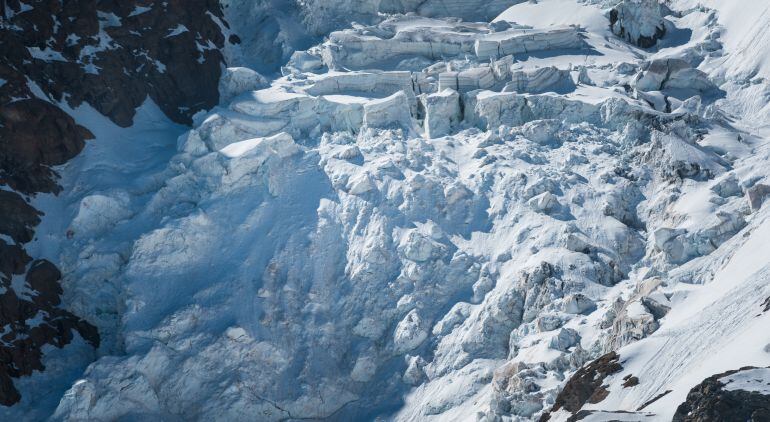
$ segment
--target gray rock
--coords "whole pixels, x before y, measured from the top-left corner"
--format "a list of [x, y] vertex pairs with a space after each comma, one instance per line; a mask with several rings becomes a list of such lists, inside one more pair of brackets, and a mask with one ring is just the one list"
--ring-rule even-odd
[[[711, 376], [690, 390], [685, 401], [678, 407], [673, 418], [673, 422], [727, 421], [765, 421], [770, 420], [770, 396], [759, 392], [728, 388], [730, 377], [739, 375], [743, 372], [751, 371], [755, 373], [768, 371], [759, 368], [745, 367], [738, 370], [733, 370]], [[767, 378], [758, 380], [765, 383], [770, 382]]]

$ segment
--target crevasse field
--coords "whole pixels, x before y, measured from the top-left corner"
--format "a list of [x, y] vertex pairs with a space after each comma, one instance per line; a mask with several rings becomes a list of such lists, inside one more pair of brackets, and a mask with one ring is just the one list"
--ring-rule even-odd
[[[767, 1], [673, 0], [661, 5], [654, 0], [420, 1], [259, 2], [226, 0], [224, 32], [239, 33], [243, 42], [224, 51], [228, 64], [219, 82], [220, 105], [195, 115], [192, 127], [171, 122], [149, 98], [139, 109], [131, 127], [121, 128], [86, 104], [65, 110], [96, 135], [79, 156], [60, 168], [62, 194], [37, 196], [33, 203], [46, 214], [29, 249], [60, 265], [64, 305], [99, 328], [103, 344], [95, 352], [78, 336], [69, 347], [45, 349], [46, 370], [15, 381], [24, 400], [0, 411], [4, 419], [74, 421], [290, 421], [295, 420], [378, 421], [669, 421], [676, 418], [691, 389], [710, 377], [749, 366], [757, 368], [716, 376], [726, 390], [753, 393], [770, 404], [770, 79], [770, 5]], [[280, 14], [280, 25], [261, 32], [255, 15]]]

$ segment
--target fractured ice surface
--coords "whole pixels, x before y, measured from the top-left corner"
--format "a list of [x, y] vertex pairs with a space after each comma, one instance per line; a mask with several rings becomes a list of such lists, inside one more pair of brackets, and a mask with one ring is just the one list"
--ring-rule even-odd
[[[110, 321], [120, 332], [122, 355], [99, 358], [60, 402], [55, 419], [162, 418], [232, 420], [336, 419], [341, 420], [535, 420], [551, 407], [571, 374], [605, 352], [637, 350], [646, 357], [667, 334], [682, 340], [661, 353], [706, 357], [719, 343], [688, 338], [680, 314], [718, 300], [737, 307], [724, 284], [733, 275], [763, 293], [760, 257], [720, 277], [714, 298], [697, 298], [734, 258], [731, 251], [757, 244], [768, 227], [767, 149], [735, 121], [712, 91], [723, 86], [708, 66], [720, 50], [699, 48], [720, 37], [707, 9], [687, 9], [692, 16], [669, 17], [671, 25], [710, 24], [692, 45], [659, 53], [637, 49], [611, 34], [612, 28], [633, 43], [656, 36], [662, 18], [650, 2], [624, 1], [613, 28], [596, 1], [541, 0], [514, 5], [510, 14], [522, 22], [474, 23], [409, 15], [333, 32], [325, 43], [295, 54], [268, 87], [253, 72], [229, 69], [221, 85], [225, 101], [180, 138], [177, 152], [139, 201], [123, 191], [91, 192], [78, 200], [73, 225], [83, 234], [83, 261], [73, 270], [90, 283], [109, 269], [121, 286], [104, 303], [116, 303]], [[608, 375], [608, 400], [602, 409], [633, 412], [662, 389], [686, 390], [661, 374], [684, 370], [648, 358], [649, 377], [634, 373], [647, 390], [618, 387], [622, 380]], [[120, 255], [95, 240], [118, 220], [139, 227]], [[479, 2], [389, 1], [390, 9], [424, 7], [430, 17], [461, 10]], [[731, 322], [709, 307], [711, 321], [696, 319], [698, 335], [708, 338], [710, 323], [727, 330]], [[84, 313], [99, 314], [105, 310], [84, 304]], [[662, 404], [656, 411], [667, 416], [674, 411]], [[729, 314], [744, 322], [743, 311]], [[563, 411], [554, 420], [571, 417]]]
[[625, 39], [641, 47], [646, 48], [654, 46], [658, 40], [665, 35], [667, 29], [662, 14], [662, 6], [658, 0], [623, 0], [617, 7], [611, 10], [610, 15], [610, 24], [613, 32], [620, 37]]
[[328, 40], [324, 45], [323, 60], [327, 66], [334, 69], [351, 67], [356, 68], [364, 68], [392, 63], [394, 57], [419, 56], [432, 60], [455, 56], [472, 55], [481, 60], [503, 57], [507, 55], [564, 49], [583, 49], [586, 45], [577, 27], [534, 29], [511, 29], [493, 33], [488, 25], [478, 24], [454, 23], [450, 21], [415, 17], [395, 20], [389, 20], [371, 28], [339, 31], [331, 33]]

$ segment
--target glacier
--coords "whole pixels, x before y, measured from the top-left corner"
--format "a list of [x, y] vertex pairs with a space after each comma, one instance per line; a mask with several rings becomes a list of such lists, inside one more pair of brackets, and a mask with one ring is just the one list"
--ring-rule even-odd
[[[150, 98], [141, 105], [131, 127], [119, 127], [87, 105], [61, 107], [96, 135], [80, 155], [61, 167], [61, 196], [39, 195], [33, 203], [46, 214], [29, 249], [61, 266], [65, 306], [97, 327], [103, 342], [93, 357], [82, 340], [44, 357], [51, 370], [19, 379], [19, 390], [34, 393], [0, 414], [25, 420], [263, 420], [521, 421], [532, 420], [676, 420], [692, 388], [715, 374], [726, 390], [769, 395], [754, 379], [770, 382], [770, 258], [770, 137], [768, 95], [767, 1], [752, 2], [747, 11], [729, 1], [672, 0], [664, 6], [653, 0], [422, 1], [250, 2], [227, 0], [224, 16], [243, 42], [223, 50], [229, 66], [219, 80], [220, 105], [196, 114], [190, 127], [170, 121]], [[263, 33], [245, 30], [258, 18], [272, 22]]]

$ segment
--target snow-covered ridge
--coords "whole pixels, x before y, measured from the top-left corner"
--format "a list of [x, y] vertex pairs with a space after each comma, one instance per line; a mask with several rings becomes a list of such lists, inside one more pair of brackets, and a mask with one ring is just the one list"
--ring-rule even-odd
[[[766, 127], [729, 116], [742, 92], [715, 74], [717, 63], [733, 53], [721, 45], [718, 10], [673, 1], [666, 33], [651, 50], [641, 50], [611, 32], [609, 9], [570, 0], [543, 0], [515, 5], [491, 24], [402, 15], [332, 33], [325, 42], [292, 55], [279, 78], [269, 81], [249, 69], [228, 69], [220, 83], [223, 102], [181, 135], [169, 161], [143, 156], [153, 164], [131, 187], [91, 184], [86, 194], [74, 192], [71, 247], [63, 255], [77, 314], [92, 316], [116, 352], [95, 361], [60, 401], [54, 420], [137, 418], [179, 420], [337, 420], [501, 420], [566, 419], [583, 409], [592, 419], [670, 420], [691, 389], [709, 376], [746, 365], [768, 367], [766, 298], [769, 173]], [[737, 378], [725, 388], [758, 389]], [[583, 398], [582, 379], [599, 380]], [[93, 282], [107, 274], [112, 292]], [[105, 298], [97, 305], [77, 296]], [[102, 236], [109, 226], [120, 236]]]

